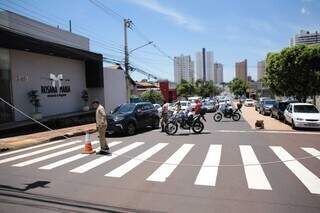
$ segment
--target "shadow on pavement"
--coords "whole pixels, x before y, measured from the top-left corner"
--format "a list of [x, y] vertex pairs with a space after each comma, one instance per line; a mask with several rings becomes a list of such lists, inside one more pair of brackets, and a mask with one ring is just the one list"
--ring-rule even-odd
[[48, 181], [38, 181], [28, 184], [23, 184], [27, 186], [24, 188], [20, 188], [4, 185], [0, 185], [0, 190], [3, 189], [7, 189], [11, 190], [24, 192], [30, 190], [30, 189], [39, 188], [50, 188], [47, 186], [50, 182]]

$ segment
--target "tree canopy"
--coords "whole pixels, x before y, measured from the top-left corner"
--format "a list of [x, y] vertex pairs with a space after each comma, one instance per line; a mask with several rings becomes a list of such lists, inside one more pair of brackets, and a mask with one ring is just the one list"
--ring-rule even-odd
[[182, 80], [180, 84], [177, 85], [177, 95], [183, 97], [189, 97], [195, 95], [201, 96], [203, 97], [207, 97], [219, 95], [221, 93], [221, 89], [215, 85], [213, 81], [203, 81], [199, 79], [194, 84], [186, 81], [184, 80]]
[[146, 101], [150, 102], [154, 104], [157, 103], [161, 103], [163, 100], [164, 99], [160, 91], [154, 90], [151, 89], [151, 90], [144, 91], [140, 96], [140, 97], [142, 101]]
[[297, 46], [286, 48], [278, 53], [270, 53], [267, 55], [266, 66], [266, 75], [263, 81], [269, 86], [272, 91], [278, 95], [291, 96], [295, 97], [301, 101], [305, 101], [308, 96], [312, 96], [316, 95], [320, 93], [320, 45], [297, 45]]
[[230, 90], [233, 94], [237, 96], [241, 96], [246, 94], [246, 91], [249, 87], [247, 83], [247, 82], [244, 81], [240, 79], [236, 78], [234, 79], [233, 80], [229, 82], [229, 86]]

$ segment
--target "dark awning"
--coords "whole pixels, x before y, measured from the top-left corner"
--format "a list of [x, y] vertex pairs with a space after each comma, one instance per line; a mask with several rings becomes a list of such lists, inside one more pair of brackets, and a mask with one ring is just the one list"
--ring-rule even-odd
[[34, 38], [28, 35], [22, 34], [15, 32], [11, 31], [8, 29], [0, 28], [0, 47], [25, 51], [54, 56], [85, 61], [86, 69], [86, 86], [89, 88], [99, 87], [103, 87], [103, 58], [102, 54], [95, 53], [55, 43]]

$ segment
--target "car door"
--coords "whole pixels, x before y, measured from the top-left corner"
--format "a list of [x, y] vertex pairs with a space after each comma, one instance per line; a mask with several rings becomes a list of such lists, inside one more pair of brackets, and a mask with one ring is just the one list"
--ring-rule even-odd
[[145, 126], [148, 126], [153, 124], [154, 114], [155, 110], [154, 112], [154, 108], [152, 104], [146, 104], [143, 106], [143, 110], [144, 112], [146, 117], [145, 120]]
[[290, 105], [292, 104], [288, 105], [285, 115], [285, 117], [286, 121], [291, 122], [292, 118], [292, 105]]
[[136, 107], [135, 112], [135, 116], [137, 123], [137, 127], [140, 128], [144, 126], [145, 120], [145, 116], [143, 110], [143, 106], [142, 104], [138, 104]]

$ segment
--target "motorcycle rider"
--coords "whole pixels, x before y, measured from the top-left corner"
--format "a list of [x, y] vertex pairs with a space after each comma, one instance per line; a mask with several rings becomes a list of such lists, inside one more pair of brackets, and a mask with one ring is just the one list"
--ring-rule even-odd
[[195, 114], [200, 114], [201, 108], [202, 108], [202, 104], [199, 98], [198, 100], [197, 98], [196, 103], [195, 110]]
[[229, 114], [230, 112], [231, 103], [230, 105], [228, 102], [229, 101], [225, 101], [221, 106], [220, 109], [223, 113], [225, 115]]

